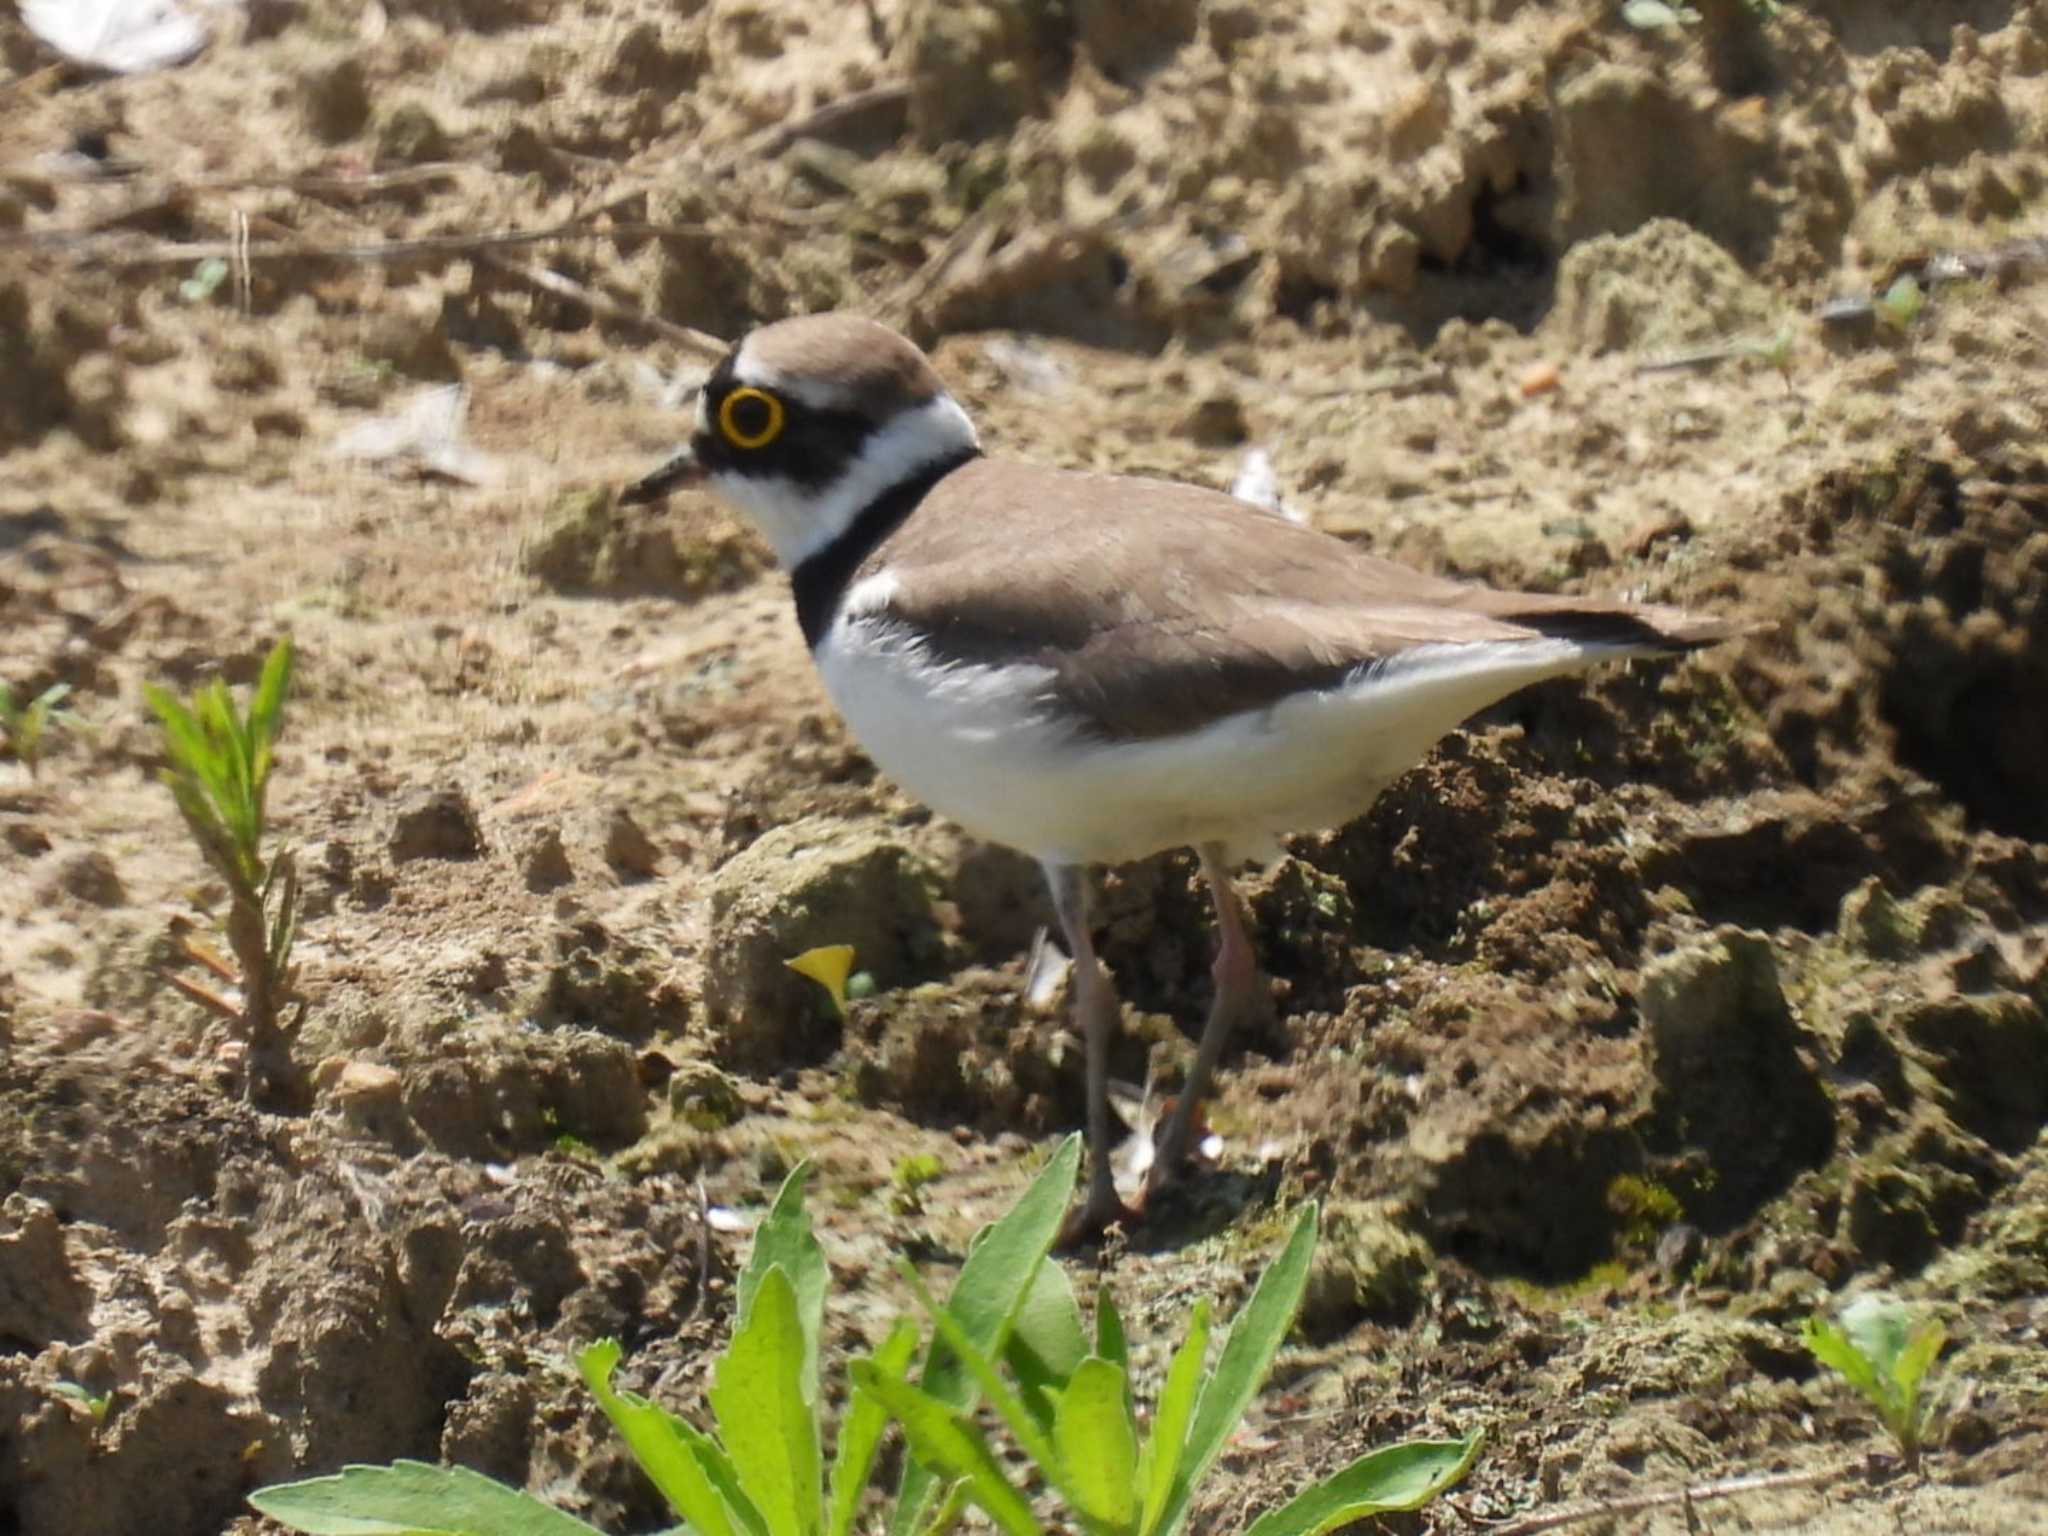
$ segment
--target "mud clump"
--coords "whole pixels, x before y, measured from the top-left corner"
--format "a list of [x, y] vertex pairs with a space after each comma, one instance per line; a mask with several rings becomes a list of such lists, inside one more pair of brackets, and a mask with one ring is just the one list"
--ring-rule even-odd
[[909, 123], [917, 142], [929, 149], [984, 139], [1006, 132], [1027, 116], [1042, 115], [1048, 108], [1053, 87], [1063, 73], [1063, 39], [1049, 8], [1024, 0], [919, 0], [904, 16], [899, 46], [907, 63], [910, 81]]
[[0, 1319], [0, 1347], [32, 1354], [54, 1340], [74, 1340], [88, 1336], [88, 1295], [64, 1250], [62, 1227], [50, 1204], [15, 1193], [0, 1203]]
[[1695, 227], [1672, 218], [1658, 218], [1622, 234], [1603, 235], [1574, 244], [1559, 265], [1554, 303], [1541, 331], [1556, 344], [1591, 353], [1680, 346], [1769, 331], [1775, 322], [1770, 292], [1746, 274], [1732, 255]]
[[0, 285], [0, 451], [31, 444], [48, 432], [73, 421], [75, 405], [66, 377], [69, 367], [55, 339], [34, 323], [27, 290], [19, 283]]
[[398, 811], [388, 841], [388, 852], [395, 864], [421, 860], [468, 861], [481, 857], [485, 850], [478, 819], [466, 795], [457, 788], [443, 788], [414, 794]]
[[661, 1034], [681, 1032], [691, 1017], [691, 1002], [665, 964], [643, 946], [616, 938], [599, 925], [586, 924], [562, 930], [557, 937], [558, 955], [533, 1002], [530, 1013], [537, 1023], [592, 1029], [628, 1042], [643, 1043]]
[[759, 546], [745, 538], [731, 522], [698, 503], [695, 511], [617, 506], [607, 491], [587, 491], [566, 497], [521, 552], [521, 564], [530, 576], [552, 590], [578, 595], [657, 596], [687, 601], [736, 588], [766, 568]]
[[497, 1036], [485, 1050], [472, 1040], [467, 1048], [405, 1070], [404, 1107], [419, 1137], [451, 1156], [496, 1160], [555, 1147], [566, 1138], [603, 1150], [615, 1150], [635, 1142], [647, 1129], [647, 1111], [634, 1051], [624, 1043], [586, 1030], [557, 1030], [537, 1035]]
[[705, 977], [705, 998], [720, 1058], [729, 1065], [760, 1072], [824, 1059], [838, 1043], [839, 1027], [818, 985], [791, 971], [785, 962], [815, 947], [852, 944], [858, 964], [885, 990], [928, 976], [939, 970], [947, 950], [932, 907], [931, 873], [901, 845], [874, 831], [823, 818], [809, 818], [770, 831], [718, 870], [711, 893], [712, 942]]
[[1652, 963], [1643, 974], [1640, 999], [1654, 1088], [1650, 1149], [1672, 1162], [1665, 1182], [1682, 1185], [1685, 1214], [1711, 1232], [1736, 1224], [1789, 1185], [1800, 1172], [1826, 1162], [1834, 1142], [1833, 1108], [1810, 1062], [1811, 1045], [1798, 1029], [1779, 981], [1771, 946], [1763, 935], [1728, 927]]

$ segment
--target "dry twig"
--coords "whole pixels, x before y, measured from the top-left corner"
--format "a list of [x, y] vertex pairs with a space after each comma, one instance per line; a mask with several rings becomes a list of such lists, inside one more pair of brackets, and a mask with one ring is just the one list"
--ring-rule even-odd
[[477, 258], [482, 264], [541, 290], [571, 300], [609, 318], [642, 327], [655, 334], [713, 356], [723, 356], [730, 344], [708, 333], [684, 326], [612, 299], [548, 269], [525, 266], [485, 252]]

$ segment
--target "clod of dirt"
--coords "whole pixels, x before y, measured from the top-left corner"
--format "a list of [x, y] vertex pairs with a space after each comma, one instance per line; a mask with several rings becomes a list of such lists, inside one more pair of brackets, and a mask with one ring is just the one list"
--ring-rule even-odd
[[705, 995], [721, 1058], [749, 1070], [770, 1070], [824, 1058], [836, 1044], [840, 1030], [818, 985], [790, 971], [784, 962], [816, 946], [852, 944], [857, 965], [885, 989], [928, 976], [937, 969], [945, 948], [932, 908], [931, 873], [906, 849], [877, 830], [816, 816], [771, 830], [719, 869], [713, 883]]
[[48, 337], [32, 326], [28, 293], [21, 284], [0, 285], [0, 450], [28, 444], [65, 422], [73, 404], [64, 377], [65, 367]]
[[319, 1065], [313, 1074], [313, 1085], [318, 1103], [372, 1137], [401, 1149], [414, 1142], [404, 1111], [402, 1074], [387, 1065], [367, 1061], [330, 1058]]
[[1311, 1343], [1337, 1339], [1367, 1317], [1390, 1323], [1403, 1323], [1413, 1316], [1421, 1300], [1432, 1257], [1427, 1243], [1378, 1207], [1356, 1203], [1338, 1203], [1325, 1214], [1298, 1321]]
[[1201, 8], [1196, 0], [1076, 0], [1070, 9], [1082, 49], [1110, 79], [1117, 80], [1159, 62], [1195, 37]]
[[[932, 1124], [974, 1124], [1038, 1134], [1078, 1122], [1083, 1105], [1082, 1055], [1051, 1018], [1025, 1016], [1020, 1008], [1015, 975], [973, 967], [950, 976], [942, 983], [903, 989], [856, 1011], [847, 1046], [854, 1095], [865, 1105], [889, 1107], [914, 1120]], [[1150, 1033], [1136, 1026], [1121, 1032], [1113, 1048], [1112, 1069], [1129, 1078], [1142, 1077], [1150, 1038], [1173, 1032], [1170, 1022], [1154, 1016], [1163, 1027]]]
[[471, 860], [479, 857], [486, 851], [477, 815], [463, 791], [453, 787], [415, 793], [399, 811], [388, 843], [388, 853], [396, 864], [425, 859], [448, 860]]
[[1929, 1057], [1942, 1084], [1950, 1116], [1959, 1127], [2004, 1153], [2017, 1155], [2033, 1144], [2048, 1115], [2048, 1019], [2032, 997], [2002, 989], [1915, 998], [1898, 1019], [1908, 1040]]
[[1746, 274], [1730, 254], [1695, 227], [1663, 217], [1623, 235], [1600, 236], [1572, 246], [1559, 266], [1554, 304], [1541, 332], [1554, 347], [1594, 353], [1643, 348], [1670, 348], [1767, 330], [1775, 323], [1769, 293]]
[[909, 124], [918, 144], [930, 149], [988, 138], [1002, 133], [1027, 116], [1042, 115], [1061, 67], [1062, 31], [1051, 9], [1021, 0], [916, 0], [903, 17], [897, 51], [906, 62], [910, 80]]
[[673, 1115], [699, 1132], [721, 1130], [737, 1122], [746, 1111], [734, 1080], [710, 1064], [698, 1062], [679, 1069], [668, 1083], [668, 1097]]
[[493, 1036], [488, 1049], [470, 1039], [462, 1052], [409, 1069], [404, 1075], [405, 1110], [432, 1146], [451, 1155], [495, 1160], [545, 1150], [565, 1135], [602, 1150], [614, 1150], [636, 1141], [646, 1130], [646, 1105], [633, 1050], [625, 1043], [588, 1030], [560, 1029]]
[[397, 104], [379, 124], [376, 135], [376, 158], [379, 165], [418, 164], [442, 160], [448, 155], [450, 143], [448, 135], [431, 113], [417, 102]]
[[1834, 1147], [1833, 1111], [1811, 1061], [1811, 1042], [1795, 1020], [1782, 990], [1770, 942], [1762, 935], [1726, 926], [1697, 942], [1657, 959], [1644, 972], [1639, 997], [1654, 1083], [1652, 1150], [1677, 1158], [1689, 1174], [1683, 1204], [1688, 1215], [1710, 1231], [1732, 1226], [1789, 1185], [1799, 1172], [1825, 1162]]
[[362, 132], [370, 119], [371, 103], [366, 74], [360, 60], [351, 53], [309, 73], [302, 82], [300, 101], [306, 125], [318, 140], [331, 144], [348, 140]]
[[521, 873], [528, 889], [537, 893], [544, 893], [571, 883], [575, 876], [559, 828], [547, 826], [535, 832], [521, 858]]
[[60, 861], [54, 875], [55, 886], [64, 893], [98, 907], [111, 908], [126, 903], [126, 890], [112, 859], [101, 849], [88, 849], [71, 855]]
[[530, 1010], [537, 1023], [577, 1025], [636, 1043], [643, 1043], [659, 1034], [679, 1032], [689, 1020], [690, 1004], [668, 968], [639, 945], [618, 942], [594, 923], [564, 931], [557, 944], [562, 958], [552, 967]]
[[1182, 417], [1177, 428], [1181, 434], [1202, 447], [1228, 447], [1242, 445], [1250, 436], [1250, 429], [1241, 399], [1234, 393], [1225, 391], [1208, 395], [1195, 402]]
[[763, 551], [730, 521], [701, 502], [673, 509], [617, 506], [607, 490], [571, 492], [557, 503], [541, 531], [522, 549], [522, 569], [550, 589], [581, 595], [656, 595], [688, 600], [735, 588], [766, 568]]
[[49, 1203], [14, 1192], [0, 1203], [0, 1351], [33, 1354], [55, 1340], [79, 1340], [89, 1336], [90, 1295], [74, 1270], [65, 1249], [62, 1225]]
[[1708, 240], [1734, 250], [1746, 261], [1759, 262], [1769, 254], [1783, 212], [1777, 198], [1759, 194], [1774, 172], [1774, 139], [1740, 114], [1725, 112], [1716, 93], [1685, 89], [1668, 71], [1605, 62], [1566, 82], [1556, 96], [1558, 199], [1555, 235], [1559, 249], [1587, 242], [1594, 236], [1632, 231], [1647, 220], [1686, 220]]
[[613, 807], [607, 818], [603, 856], [608, 866], [624, 880], [643, 880], [651, 878], [659, 871], [661, 854], [653, 841], [624, 806]]

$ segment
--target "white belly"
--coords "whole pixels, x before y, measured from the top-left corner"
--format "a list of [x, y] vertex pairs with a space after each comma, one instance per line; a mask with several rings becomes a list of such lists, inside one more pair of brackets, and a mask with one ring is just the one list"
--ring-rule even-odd
[[1478, 710], [1526, 685], [1621, 653], [1554, 640], [1422, 648], [1389, 665], [1365, 669], [1336, 689], [1292, 696], [1271, 707], [1226, 717], [1186, 736], [1109, 744], [1080, 738], [1049, 712], [1049, 669], [1025, 666], [934, 665], [901, 627], [862, 617], [842, 617], [815, 653], [824, 684], [858, 740], [885, 774], [971, 833], [1055, 863], [1120, 863], [1178, 846], [1220, 842], [1241, 858], [1267, 857], [1286, 834], [1340, 825], [1362, 813], [1392, 780], [1421, 760], [1436, 740]]

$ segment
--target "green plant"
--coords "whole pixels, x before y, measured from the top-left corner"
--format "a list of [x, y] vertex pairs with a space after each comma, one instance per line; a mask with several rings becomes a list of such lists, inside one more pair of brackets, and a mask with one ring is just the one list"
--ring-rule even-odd
[[296, 999], [292, 954], [299, 911], [299, 887], [291, 850], [267, 854], [266, 799], [294, 662], [288, 637], [273, 646], [252, 693], [246, 715], [239, 712], [225, 683], [217, 678], [196, 691], [189, 705], [162, 688], [145, 686], [145, 697], [162, 725], [169, 764], [162, 775], [206, 862], [227, 885], [229, 903], [225, 931], [234, 967], [187, 940], [186, 954], [241, 989], [240, 1003], [173, 973], [172, 984], [235, 1026], [248, 1053], [245, 1089], [250, 1100], [293, 1099], [299, 1082], [288, 1051], [298, 1020], [284, 1015]]
[[891, 1176], [891, 1207], [898, 1215], [916, 1215], [924, 1210], [923, 1190], [925, 1186], [937, 1180], [943, 1174], [943, 1165], [935, 1153], [907, 1154], [896, 1161]]
[[1926, 295], [1917, 279], [1909, 272], [1897, 278], [1882, 296], [1873, 303], [1873, 312], [1879, 324], [1901, 335], [1908, 330], [1926, 307]]
[[1842, 1374], [1875, 1411], [1898, 1446], [1907, 1470], [1916, 1470], [1932, 1404], [1925, 1390], [1926, 1378], [1945, 1341], [1946, 1331], [1936, 1318], [1915, 1316], [1914, 1309], [1894, 1297], [1872, 1292], [1845, 1307], [1836, 1324], [1816, 1313], [1804, 1326], [1803, 1340], [1815, 1359]]
[[17, 703], [9, 686], [0, 681], [0, 738], [10, 755], [27, 769], [32, 779], [38, 777], [44, 735], [49, 727], [73, 724], [77, 717], [62, 703], [71, 693], [70, 684], [53, 684], [25, 703]]
[[111, 1393], [93, 1393], [81, 1384], [67, 1380], [55, 1383], [52, 1389], [56, 1394], [79, 1404], [89, 1415], [96, 1426], [104, 1423], [110, 1410], [112, 1398]]
[[[803, 1205], [806, 1165], [791, 1171], [761, 1227], [737, 1288], [737, 1319], [729, 1345], [713, 1366], [708, 1433], [641, 1397], [612, 1387], [620, 1346], [605, 1340], [580, 1352], [576, 1367], [648, 1476], [696, 1536], [849, 1536], [861, 1522], [863, 1494], [890, 1417], [904, 1421], [910, 1453], [883, 1528], [931, 1536], [952, 1528], [974, 1502], [1012, 1536], [1041, 1530], [1023, 1493], [1007, 1479], [976, 1422], [976, 1401], [985, 1392], [1089, 1533], [1163, 1536], [1180, 1528], [1195, 1490], [1243, 1415], [1298, 1306], [1315, 1242], [1315, 1208], [1303, 1211], [1280, 1259], [1263, 1276], [1208, 1372], [1209, 1308], [1199, 1303], [1160, 1394], [1152, 1434], [1140, 1450], [1122, 1321], [1105, 1293], [1098, 1296], [1093, 1333], [1084, 1333], [1070, 1279], [1047, 1255], [1079, 1173], [1080, 1139], [1068, 1137], [1009, 1213], [977, 1235], [944, 1305], [910, 1280], [937, 1331], [916, 1372], [917, 1327], [899, 1316], [880, 1349], [849, 1364], [850, 1389], [827, 1475], [817, 1380], [827, 1269]], [[249, 1500], [260, 1512], [310, 1536], [592, 1536], [592, 1526], [467, 1470], [402, 1462], [262, 1489]], [[1415, 1508], [1459, 1478], [1477, 1450], [1478, 1435], [1454, 1442], [1412, 1442], [1375, 1451], [1254, 1523], [1247, 1536], [1313, 1536], [1375, 1511]]]
[[[1088, 1536], [1173, 1536], [1185, 1521], [1195, 1492], [1238, 1425], [1298, 1311], [1316, 1242], [1317, 1208], [1311, 1204], [1299, 1214], [1282, 1255], [1266, 1269], [1223, 1343], [1214, 1368], [1205, 1370], [1210, 1330], [1209, 1305], [1196, 1303], [1185, 1339], [1171, 1361], [1148, 1438], [1141, 1435], [1132, 1397], [1124, 1326], [1106, 1292], [1098, 1293], [1093, 1341], [1085, 1335], [1070, 1284], [1055, 1264], [1040, 1270], [1008, 1360], [1016, 1387], [1002, 1380], [989, 1355], [976, 1348], [948, 1307], [933, 1302], [907, 1264], [900, 1266], [938, 1332], [966, 1366], [1019, 1445]], [[1460, 1441], [1408, 1441], [1371, 1452], [1254, 1521], [1246, 1536], [1312, 1536], [1371, 1515], [1420, 1507], [1462, 1477], [1479, 1448], [1477, 1432]], [[853, 1366], [854, 1382], [878, 1397], [903, 1424], [912, 1450], [948, 1475], [1009, 1536], [1040, 1536], [1042, 1529], [1024, 1492], [1006, 1478], [973, 1420], [877, 1361]]]

